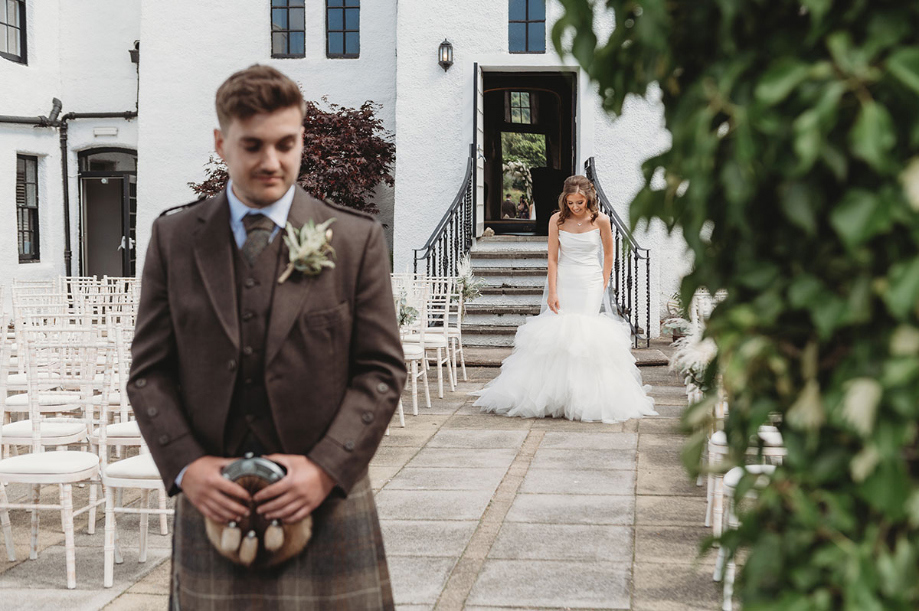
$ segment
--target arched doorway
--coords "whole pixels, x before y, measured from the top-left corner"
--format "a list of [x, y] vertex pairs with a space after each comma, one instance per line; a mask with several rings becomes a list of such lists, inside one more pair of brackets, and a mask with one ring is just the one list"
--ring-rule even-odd
[[137, 153], [131, 149], [110, 147], [90, 149], [79, 153], [81, 255], [80, 264], [80, 274], [91, 276], [135, 276], [136, 252], [135, 246]]

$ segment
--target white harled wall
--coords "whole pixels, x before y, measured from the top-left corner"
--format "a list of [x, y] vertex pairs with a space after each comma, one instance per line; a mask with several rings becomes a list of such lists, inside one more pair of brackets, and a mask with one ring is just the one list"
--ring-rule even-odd
[[[395, 131], [395, 98], [396, 0], [364, 1], [361, 8], [361, 53], [358, 59], [327, 59], [324, 0], [306, 0], [306, 58], [272, 60], [270, 44], [270, 2], [250, 0], [150, 0], [143, 3], [141, 31], [142, 58], [140, 104], [140, 150], [138, 185], [138, 265], [143, 258], [153, 220], [165, 209], [196, 199], [186, 183], [203, 180], [205, 164], [214, 150], [213, 130], [217, 123], [213, 100], [218, 86], [234, 72], [255, 63], [272, 65], [298, 82], [307, 99], [318, 101], [325, 95], [331, 103], [356, 108], [369, 99], [382, 105], [378, 115], [389, 132]], [[392, 230], [393, 190], [384, 186], [378, 188], [376, 202], [381, 211], [379, 220]]]
[[[62, 115], [69, 112], [120, 112], [134, 110], [137, 84], [135, 64], [131, 63], [128, 51], [139, 37], [141, 0], [83, 0], [76, 2], [53, 0], [27, 0], [27, 65], [0, 60], [0, 115], [25, 116], [48, 116], [55, 96], [63, 102]], [[59, 131], [53, 128], [37, 128], [26, 125], [0, 124], [0, 219], [0, 284], [9, 285], [13, 278], [28, 279], [53, 278], [64, 272], [64, 230], [62, 173]], [[78, 119], [69, 122], [68, 152], [71, 225], [72, 271], [78, 273], [80, 243], [77, 234], [79, 223], [78, 151], [108, 145], [137, 149], [137, 122], [120, 119]], [[16, 154], [38, 155], [39, 190], [40, 262], [19, 264], [15, 212]], [[118, 127], [117, 136], [94, 136], [93, 129], [102, 126]]]
[[[394, 269], [401, 272], [411, 268], [415, 249], [424, 245], [460, 187], [473, 134], [475, 62], [485, 71], [577, 71], [578, 94], [577, 127], [577, 160], [580, 168], [589, 157], [596, 157], [599, 180], [620, 216], [628, 223], [628, 204], [640, 188], [642, 162], [670, 147], [670, 136], [663, 126], [662, 107], [654, 90], [645, 98], [632, 98], [620, 118], [609, 117], [603, 110], [595, 90], [571, 60], [562, 60], [554, 51], [551, 41], [551, 26], [563, 12], [557, 0], [547, 2], [547, 52], [543, 54], [512, 54], [508, 52], [508, 2], [487, 0], [438, 4], [435, 23], [428, 0], [400, 0], [398, 25], [397, 104], [397, 168]], [[651, 290], [651, 332], [657, 335], [661, 299], [675, 290], [683, 271], [684, 246], [679, 236], [669, 237], [657, 226], [636, 233], [637, 240], [652, 251]], [[455, 64], [446, 72], [437, 64], [437, 48], [446, 37], [453, 44]], [[612, 28], [611, 14], [600, 23], [601, 36]]]

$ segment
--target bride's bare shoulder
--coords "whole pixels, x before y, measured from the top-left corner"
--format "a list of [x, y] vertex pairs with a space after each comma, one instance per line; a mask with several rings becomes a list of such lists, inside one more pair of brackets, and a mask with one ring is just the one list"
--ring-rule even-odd
[[605, 228], [611, 228], [611, 222], [610, 218], [607, 214], [600, 212], [596, 222], [600, 227]]

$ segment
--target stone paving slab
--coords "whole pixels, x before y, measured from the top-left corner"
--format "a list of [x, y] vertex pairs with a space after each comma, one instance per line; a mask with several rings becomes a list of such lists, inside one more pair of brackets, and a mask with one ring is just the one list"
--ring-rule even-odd
[[705, 566], [662, 564], [652, 564], [639, 562], [633, 567], [634, 590], [633, 611], [710, 611], [721, 608], [721, 584], [713, 582], [711, 578], [711, 567]]
[[[661, 564], [693, 564], [700, 561], [699, 556], [700, 544], [712, 531], [700, 525], [696, 527], [648, 526], [636, 526], [635, 549], [635, 562], [647, 562]], [[701, 560], [703, 563], [714, 564], [716, 554], [710, 549]]]
[[145, 593], [137, 593], [127, 592], [111, 603], [104, 608], [105, 611], [166, 611], [168, 604], [168, 595], [156, 595]]
[[572, 495], [528, 494], [518, 494], [505, 518], [506, 522], [562, 524], [591, 524], [632, 525], [635, 520], [634, 500], [628, 496]]
[[518, 449], [523, 443], [527, 435], [527, 431], [492, 431], [470, 430], [441, 430], [431, 439], [427, 446], [433, 448], [497, 449], [506, 448]]
[[530, 467], [534, 468], [564, 469], [573, 471], [613, 469], [620, 470], [634, 470], [636, 465], [636, 456], [634, 450], [598, 450], [539, 448]]
[[375, 498], [380, 519], [415, 520], [479, 520], [492, 497], [490, 491], [412, 491], [383, 489]]
[[426, 447], [416, 454], [412, 460], [407, 463], [406, 467], [443, 467], [466, 468], [486, 468], [507, 469], [513, 461], [516, 455], [516, 450], [508, 448], [490, 449], [480, 449], [474, 450], [450, 448], [436, 448]]
[[703, 524], [706, 507], [706, 499], [702, 496], [697, 497], [675, 496], [647, 496], [639, 495], [636, 500], [636, 524], [652, 526], [682, 526], [697, 527]]
[[395, 556], [387, 560], [393, 587], [394, 600], [397, 605], [406, 604], [435, 604], [456, 562], [456, 558], [426, 557]]
[[615, 609], [630, 609], [630, 584], [631, 564], [615, 564], [585, 563], [555, 561], [487, 560], [467, 601], [469, 605], [527, 607]]
[[479, 521], [432, 521], [410, 520], [381, 520], [381, 526], [384, 538], [387, 557], [394, 556], [435, 556], [459, 558], [477, 527]]
[[547, 432], [541, 444], [540, 448], [569, 449], [586, 449], [605, 450], [622, 449], [635, 450], [638, 440], [638, 435], [634, 433], [614, 433], [610, 434], [592, 433]]
[[581, 471], [574, 473], [565, 470], [549, 469], [530, 469], [520, 489], [520, 493], [573, 494], [618, 495], [635, 495], [635, 474], [630, 471], [601, 470]]
[[694, 478], [692, 481], [679, 465], [668, 467], [658, 467], [654, 468], [644, 467], [639, 462], [638, 475], [637, 495], [689, 496], [705, 495], [705, 487], [696, 487]]
[[475, 468], [469, 469], [430, 467], [405, 467], [386, 486], [386, 490], [455, 490], [486, 491], [493, 494], [507, 469], [496, 468]]
[[535, 560], [565, 560], [583, 562], [630, 562], [632, 558], [632, 548], [633, 532], [631, 527], [602, 525], [535, 524], [505, 522], [487, 557], [496, 559]]

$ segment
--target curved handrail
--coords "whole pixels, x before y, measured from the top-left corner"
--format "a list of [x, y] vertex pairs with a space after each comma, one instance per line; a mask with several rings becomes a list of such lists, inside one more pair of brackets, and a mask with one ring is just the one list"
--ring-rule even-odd
[[442, 275], [456, 275], [456, 264], [468, 253], [471, 247], [473, 235], [472, 219], [473, 215], [472, 204], [472, 181], [475, 164], [474, 148], [470, 145], [470, 153], [462, 183], [453, 201], [422, 248], [414, 249], [414, 270], [417, 274], [419, 261], [426, 261], [426, 270], [429, 274], [436, 272]]

